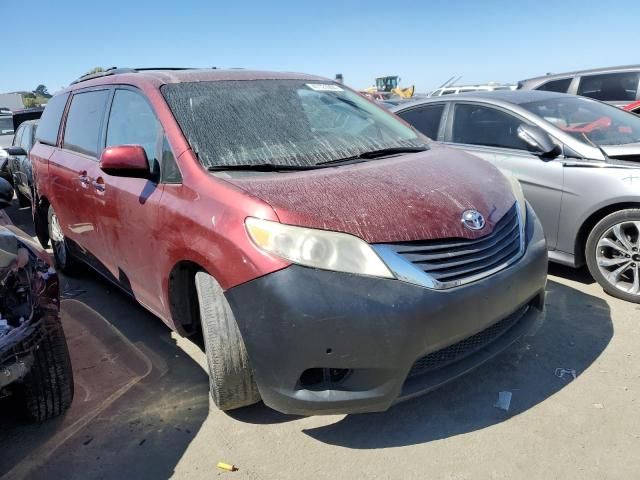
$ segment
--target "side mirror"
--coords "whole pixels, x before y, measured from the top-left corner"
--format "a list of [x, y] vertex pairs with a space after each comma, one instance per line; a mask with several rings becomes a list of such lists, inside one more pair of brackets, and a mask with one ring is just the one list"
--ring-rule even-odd
[[560, 153], [560, 147], [554, 143], [551, 137], [543, 130], [539, 127], [527, 124], [521, 124], [517, 130], [518, 137], [531, 147], [533, 151], [544, 158], [550, 159], [557, 157]]
[[113, 176], [137, 178], [151, 178], [151, 173], [149, 163], [146, 153], [143, 147], [138, 145], [123, 145], [121, 146], [107, 147], [101, 154], [99, 167], [106, 173]]
[[12, 202], [14, 196], [14, 192], [13, 188], [9, 182], [3, 178], [0, 178], [0, 209], [4, 209], [10, 206]]
[[19, 146], [7, 146], [9, 147], [4, 147], [4, 149], [10, 157], [11, 156], [25, 156], [29, 154], [21, 147]]

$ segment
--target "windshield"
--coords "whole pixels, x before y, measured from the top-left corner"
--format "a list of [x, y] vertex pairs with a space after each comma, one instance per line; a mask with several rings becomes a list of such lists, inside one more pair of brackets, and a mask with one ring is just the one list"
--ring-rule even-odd
[[379, 150], [409, 148], [428, 148], [426, 139], [383, 110], [358, 95], [334, 83], [323, 83], [298, 80], [254, 80], [250, 81], [218, 81], [169, 84], [162, 87], [162, 92], [196, 155], [206, 168], [260, 165], [296, 167], [310, 167]]
[[13, 135], [14, 131], [13, 124], [13, 120], [11, 116], [0, 116], [0, 135]]
[[520, 105], [578, 139], [592, 145], [619, 145], [640, 142], [640, 118], [632, 114], [612, 106], [582, 97], [563, 96], [541, 101], [526, 103]]

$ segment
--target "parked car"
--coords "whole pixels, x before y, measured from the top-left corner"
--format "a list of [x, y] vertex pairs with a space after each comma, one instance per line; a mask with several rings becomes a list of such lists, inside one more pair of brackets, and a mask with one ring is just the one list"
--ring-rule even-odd
[[396, 113], [423, 133], [446, 144], [484, 158], [520, 180], [526, 197], [540, 218], [546, 234], [550, 260], [578, 268], [586, 263], [595, 280], [610, 294], [636, 303], [640, 302], [640, 290], [638, 270], [640, 263], [640, 192], [638, 188], [640, 175], [640, 118], [604, 103], [582, 97], [550, 92], [528, 91], [465, 94], [451, 99], [434, 99], [392, 108]]
[[51, 241], [58, 268], [70, 273], [81, 260], [134, 296], [141, 304], [183, 335], [202, 332], [209, 365], [211, 396], [218, 407], [227, 411], [262, 400], [269, 406], [284, 413], [323, 414], [387, 410], [396, 401], [424, 393], [465, 372], [504, 349], [528, 330], [543, 308], [548, 253], [541, 226], [524, 199], [518, 182], [482, 160], [434, 144], [353, 90], [329, 80], [310, 75], [236, 70], [154, 70], [117, 69], [82, 78], [50, 100], [39, 124], [31, 156], [36, 187], [35, 220], [41, 241]]
[[640, 99], [638, 88], [640, 80], [640, 65], [630, 65], [628, 66], [602, 68], [577, 71], [559, 74], [550, 74], [525, 80], [518, 82], [518, 89], [527, 90], [538, 90], [581, 95], [622, 107], [628, 103]]
[[[73, 375], [66, 341], [59, 317], [59, 281], [46, 253], [25, 233], [12, 225], [0, 224], [0, 398], [10, 395], [22, 395], [28, 412], [35, 420], [43, 421], [63, 413], [71, 404], [73, 396]], [[13, 189], [4, 179], [0, 179], [0, 208], [6, 208], [12, 201]]]
[[35, 132], [38, 124], [38, 120], [31, 120], [21, 123], [15, 133], [12, 147], [8, 147], [4, 149], [8, 156], [7, 163], [8, 172], [12, 180], [20, 206], [25, 207], [31, 204], [33, 187], [32, 168], [28, 154], [32, 147], [35, 139]]
[[636, 101], [627, 105], [623, 108], [626, 111], [633, 113], [637, 115], [640, 115], [640, 101]]
[[432, 97], [472, 92], [479, 91], [511, 90], [516, 89], [515, 85], [492, 83], [482, 85], [450, 85], [439, 88], [430, 93], [429, 96]]
[[[44, 109], [42, 106], [14, 111], [5, 110], [7, 120], [5, 123], [8, 128], [5, 132], [10, 132], [0, 138], [0, 178], [5, 178], [12, 186], [14, 183], [14, 177], [16, 174], [22, 179], [26, 181], [28, 177], [30, 169], [30, 164], [26, 154], [13, 154], [21, 158], [14, 158], [6, 151], [11, 147], [20, 147], [20, 141], [14, 133], [18, 131], [20, 125], [24, 122], [35, 120], [40, 117]], [[30, 195], [26, 198], [23, 194], [24, 189], [22, 184], [20, 184], [17, 192], [21, 205], [26, 206], [28, 203]], [[24, 147], [30, 147], [32, 141], [32, 137], [24, 137], [25, 143]], [[0, 108], [0, 134], [2, 122], [3, 112]], [[25, 142], [28, 138], [29, 142]], [[16, 170], [19, 166], [20, 170]]]

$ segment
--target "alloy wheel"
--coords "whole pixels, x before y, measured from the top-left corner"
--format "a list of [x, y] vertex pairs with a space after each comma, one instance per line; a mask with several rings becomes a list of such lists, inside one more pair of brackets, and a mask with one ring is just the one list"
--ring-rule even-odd
[[626, 221], [614, 225], [604, 232], [598, 241], [596, 251], [596, 262], [601, 273], [610, 285], [626, 293], [634, 295], [640, 295], [640, 221]]
[[63, 265], [66, 261], [66, 248], [64, 235], [57, 216], [53, 214], [50, 219], [51, 227], [51, 235], [52, 247], [54, 250], [59, 263]]

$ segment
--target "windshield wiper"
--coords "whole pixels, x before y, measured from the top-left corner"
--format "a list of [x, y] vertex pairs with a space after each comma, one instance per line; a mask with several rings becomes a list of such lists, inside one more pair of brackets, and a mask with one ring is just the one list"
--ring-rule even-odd
[[273, 171], [299, 171], [310, 170], [320, 168], [313, 165], [287, 165], [277, 164], [264, 163], [260, 164], [248, 164], [226, 165], [219, 165], [207, 166], [207, 171], [243, 170], [262, 171], [268, 172]]
[[426, 147], [419, 147], [405, 146], [403, 147], [392, 147], [364, 152], [354, 156], [338, 159], [320, 162], [316, 165], [322, 165], [344, 163], [359, 163], [358, 160], [374, 159], [405, 153], [423, 152], [429, 149]]

